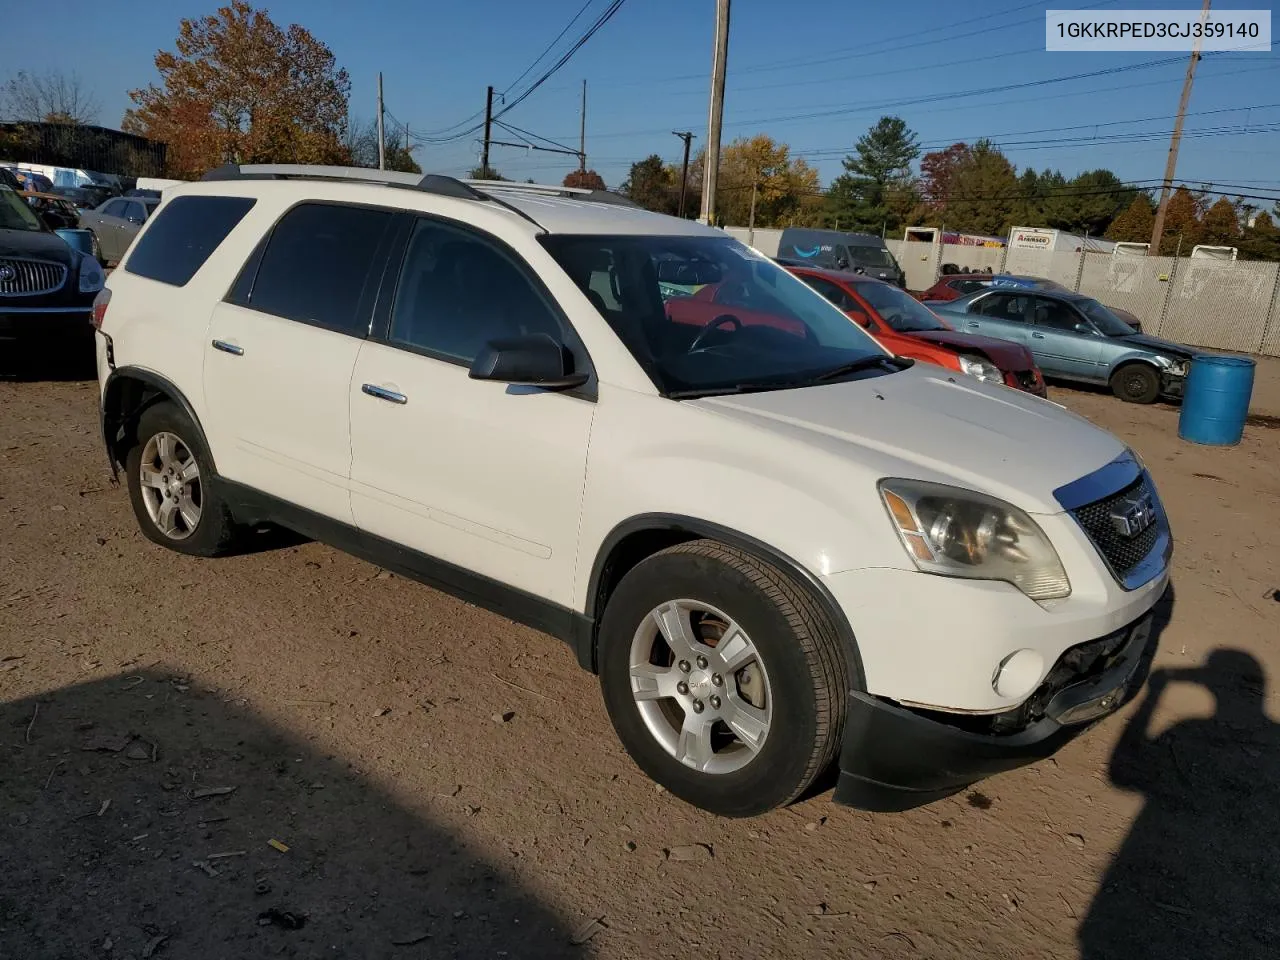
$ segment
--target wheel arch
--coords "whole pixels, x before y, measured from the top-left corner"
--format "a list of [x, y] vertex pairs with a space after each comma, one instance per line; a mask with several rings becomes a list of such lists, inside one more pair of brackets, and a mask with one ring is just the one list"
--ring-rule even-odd
[[579, 643], [577, 652], [580, 664], [593, 672], [598, 672], [599, 625], [610, 595], [627, 572], [653, 554], [677, 544], [699, 539], [712, 539], [745, 551], [779, 568], [812, 596], [830, 619], [844, 646], [857, 690], [865, 690], [865, 674], [857, 642], [847, 618], [830, 592], [813, 573], [791, 557], [755, 537], [716, 523], [678, 514], [650, 513], [631, 517], [617, 524], [603, 540], [594, 559], [587, 587], [585, 614], [594, 627], [586, 644]]
[[1108, 383], [1120, 369], [1135, 364], [1147, 367], [1159, 374], [1163, 374], [1163, 369], [1153, 357], [1131, 352], [1122, 355], [1111, 362], [1108, 367], [1107, 374]]
[[123, 366], [112, 371], [104, 385], [101, 406], [101, 423], [103, 439], [113, 472], [117, 475], [133, 437], [138, 419], [144, 410], [157, 403], [167, 401], [175, 403], [190, 421], [209, 459], [211, 468], [216, 475], [216, 465], [198, 416], [189, 400], [176, 384], [159, 374], [141, 367]]

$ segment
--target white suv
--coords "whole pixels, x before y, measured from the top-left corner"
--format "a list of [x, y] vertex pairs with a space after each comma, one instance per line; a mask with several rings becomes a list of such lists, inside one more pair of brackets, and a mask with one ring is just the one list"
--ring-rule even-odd
[[1156, 643], [1151, 610], [1167, 587], [1171, 534], [1145, 468], [1116, 438], [1048, 401], [892, 356], [820, 295], [764, 257], [711, 227], [645, 212], [608, 193], [329, 168], [229, 167], [167, 193], [95, 306], [104, 439], [114, 468], [123, 470], [141, 530], [156, 543], [197, 556], [227, 551], [246, 527], [277, 523], [561, 637], [599, 678], [618, 735], [640, 768], [684, 800], [723, 815], [753, 815], [793, 800], [838, 763], [837, 801], [873, 809], [905, 809], [955, 792], [983, 777], [1045, 756], [1132, 696], [1143, 681]]

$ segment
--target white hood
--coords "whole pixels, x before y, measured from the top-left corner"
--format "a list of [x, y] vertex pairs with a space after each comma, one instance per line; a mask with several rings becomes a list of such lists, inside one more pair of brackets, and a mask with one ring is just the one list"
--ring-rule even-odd
[[945, 482], [990, 493], [1033, 513], [1057, 513], [1062, 511], [1052, 491], [1107, 464], [1125, 451], [1125, 445], [1111, 434], [1055, 404], [1006, 387], [988, 384], [923, 363], [898, 373], [816, 387], [707, 398], [687, 402], [799, 441], [815, 442], [815, 434], [849, 444], [848, 460], [893, 475]]

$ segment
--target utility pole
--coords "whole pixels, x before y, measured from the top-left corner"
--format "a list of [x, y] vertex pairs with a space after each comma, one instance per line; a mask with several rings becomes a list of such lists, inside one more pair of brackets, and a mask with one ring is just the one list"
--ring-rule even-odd
[[[1196, 36], [1182, 89], [1176, 121], [1173, 129], [1159, 203], [1154, 222], [1151, 242], [1148, 253], [1153, 256], [1158, 256], [1175, 171], [1185, 115], [1188, 105], [1197, 64], [1201, 57], [1201, 36]], [[1207, 20], [1210, 8], [1211, 0], [1204, 0], [1200, 20], [1202, 24]]]
[[752, 186], [752, 191], [750, 203], [749, 222], [748, 226], [749, 234], [749, 244], [754, 246], [754, 226], [757, 196], [758, 192], [758, 175], [753, 179]]
[[586, 171], [585, 135], [586, 107], [587, 80], [584, 77], [582, 84], [581, 112], [580, 121], [580, 146], [579, 150], [580, 168], [581, 173]]
[[708, 141], [705, 153], [700, 221], [709, 224], [714, 220], [720, 149], [730, 15], [730, 0], [717, 0], [716, 23], [708, 133]]
[[682, 167], [681, 184], [678, 207], [678, 216], [683, 218], [685, 214], [688, 179], [688, 171], [691, 141], [694, 137], [693, 132], [677, 132], [673, 131], [673, 135], [681, 139], [684, 145]]
[[490, 175], [489, 158], [490, 149], [492, 114], [492, 108], [494, 88], [489, 85], [487, 92], [484, 127], [484, 134], [481, 164], [481, 173], [482, 179], [488, 179]]
[[381, 171], [385, 169], [386, 150], [384, 124], [383, 83], [382, 73], [379, 71], [377, 83], [377, 124], [378, 146], [378, 167]]

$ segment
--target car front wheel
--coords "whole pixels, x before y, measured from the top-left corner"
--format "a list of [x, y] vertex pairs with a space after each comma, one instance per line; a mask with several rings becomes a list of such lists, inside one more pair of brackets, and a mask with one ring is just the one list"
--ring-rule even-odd
[[1146, 404], [1154, 403], [1159, 398], [1161, 385], [1159, 372], [1144, 364], [1132, 363], [1118, 369], [1112, 376], [1110, 385], [1114, 394], [1122, 400], [1133, 403]]
[[628, 753], [649, 776], [685, 801], [720, 815], [748, 817], [794, 801], [835, 760], [843, 728], [849, 672], [838, 636], [811, 596], [778, 568], [750, 554], [715, 541], [698, 540], [661, 551], [630, 570], [609, 599], [601, 627], [600, 671], [605, 702], [616, 730]]

